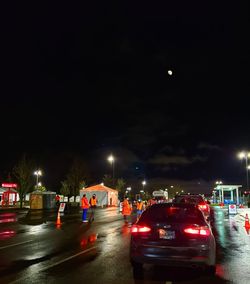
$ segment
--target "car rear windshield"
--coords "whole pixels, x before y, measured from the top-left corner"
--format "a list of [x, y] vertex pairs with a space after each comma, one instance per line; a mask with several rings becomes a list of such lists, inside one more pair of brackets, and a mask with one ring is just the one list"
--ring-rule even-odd
[[147, 222], [158, 223], [166, 222], [185, 223], [204, 224], [205, 222], [204, 218], [202, 214], [199, 210], [194, 207], [190, 207], [166, 206], [152, 206], [152, 207], [145, 211], [143, 213], [139, 221], [141, 223]]

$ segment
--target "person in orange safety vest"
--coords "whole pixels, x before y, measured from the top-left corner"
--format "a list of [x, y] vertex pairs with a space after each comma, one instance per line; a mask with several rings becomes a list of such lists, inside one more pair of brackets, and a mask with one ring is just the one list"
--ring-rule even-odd
[[128, 200], [128, 198], [125, 198], [123, 202], [122, 212], [124, 219], [125, 223], [127, 220], [127, 216], [130, 216], [131, 214], [131, 212], [132, 210]]
[[93, 194], [89, 201], [91, 209], [92, 208], [96, 208], [98, 202], [96, 196], [96, 194]]
[[141, 199], [140, 198], [137, 202], [136, 206], [137, 210], [137, 221], [141, 215], [143, 211], [144, 205], [143, 207], [143, 203]]
[[83, 211], [82, 212], [82, 222], [88, 222], [87, 217], [87, 213], [89, 208], [89, 204], [88, 200], [85, 193], [84, 195], [83, 193], [83, 196], [81, 200], [81, 206]]

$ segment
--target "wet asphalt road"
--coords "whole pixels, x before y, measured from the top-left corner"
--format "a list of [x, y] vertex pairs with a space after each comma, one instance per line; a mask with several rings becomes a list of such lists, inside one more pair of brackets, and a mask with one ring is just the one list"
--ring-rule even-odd
[[250, 283], [250, 276], [248, 272], [250, 267], [250, 238], [243, 227], [244, 221], [240, 216], [230, 217], [221, 208], [215, 211], [214, 233], [217, 241], [217, 255], [216, 276], [205, 275], [203, 271], [188, 269], [157, 267], [145, 265], [143, 275], [135, 275], [129, 263], [129, 252], [130, 224], [125, 224], [116, 208], [96, 209], [94, 223], [84, 225], [81, 221], [81, 214], [78, 210], [72, 214], [66, 214], [60, 218], [61, 225], [56, 226], [56, 214], [39, 211], [0, 212], [0, 283], [135, 283], [246, 283]]

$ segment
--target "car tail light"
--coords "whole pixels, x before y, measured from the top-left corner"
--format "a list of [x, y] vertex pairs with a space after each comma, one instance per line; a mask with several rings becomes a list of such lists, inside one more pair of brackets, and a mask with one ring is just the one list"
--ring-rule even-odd
[[207, 211], [208, 209], [208, 205], [204, 204], [199, 204], [198, 206], [200, 210]]
[[151, 231], [151, 228], [150, 228], [146, 226], [133, 225], [131, 229], [131, 233], [147, 233]]
[[188, 227], [184, 229], [184, 232], [189, 235], [209, 236], [210, 234], [210, 229], [208, 227], [204, 226], [205, 227]]

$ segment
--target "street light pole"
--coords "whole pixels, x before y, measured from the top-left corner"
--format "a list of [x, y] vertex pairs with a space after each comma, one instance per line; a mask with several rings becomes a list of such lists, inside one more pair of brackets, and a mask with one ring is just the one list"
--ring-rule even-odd
[[144, 186], [146, 185], [146, 181], [144, 179], [142, 182], [143, 190], [144, 192]]
[[248, 152], [246, 155], [245, 161], [246, 159], [246, 173], [247, 187], [247, 191], [249, 187], [248, 184], [248, 169], [249, 171], [248, 166]]
[[140, 192], [144, 194], [145, 193], [144, 188], [146, 184], [146, 181], [144, 179], [142, 182], [143, 190], [141, 191]]
[[113, 159], [112, 166], [112, 179], [113, 189], [114, 187], [114, 161]]
[[108, 157], [108, 161], [111, 163], [112, 169], [112, 184], [114, 188], [114, 158], [112, 154]]
[[249, 186], [248, 172], [249, 168], [248, 167], [248, 158], [250, 157], [250, 153], [248, 152], [241, 152], [241, 154], [240, 152], [238, 156], [241, 160], [244, 159], [245, 159], [246, 165], [246, 183], [247, 191]]
[[34, 173], [35, 176], [36, 174], [36, 186], [38, 189], [39, 183], [39, 176], [42, 176], [42, 171], [40, 170], [36, 170]]

